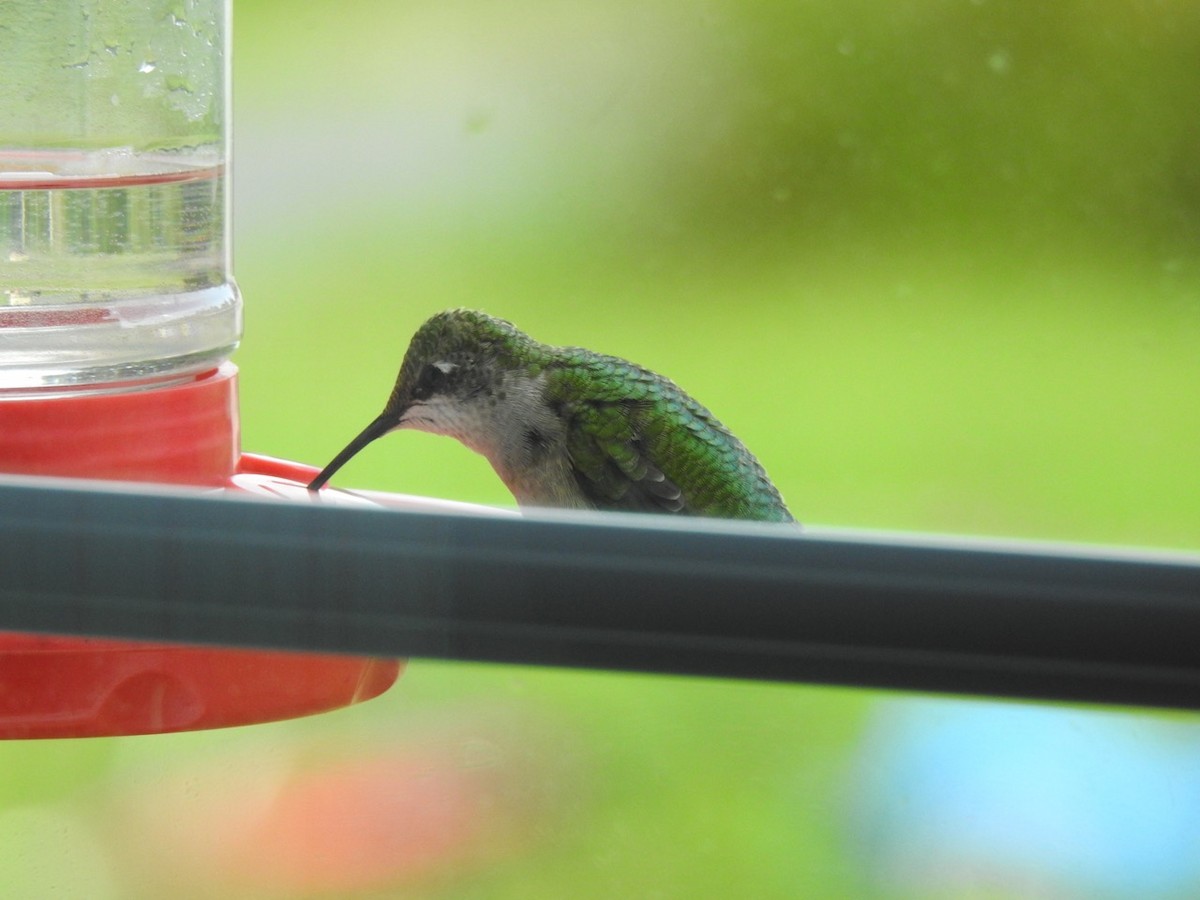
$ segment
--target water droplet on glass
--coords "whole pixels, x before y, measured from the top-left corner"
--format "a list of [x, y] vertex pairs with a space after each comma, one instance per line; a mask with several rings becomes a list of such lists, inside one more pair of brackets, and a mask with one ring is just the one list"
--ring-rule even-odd
[[988, 59], [987, 65], [991, 71], [997, 74], [1005, 74], [1009, 71], [1011, 64], [1011, 58], [1008, 52], [1003, 50], [998, 50], [991, 55]]

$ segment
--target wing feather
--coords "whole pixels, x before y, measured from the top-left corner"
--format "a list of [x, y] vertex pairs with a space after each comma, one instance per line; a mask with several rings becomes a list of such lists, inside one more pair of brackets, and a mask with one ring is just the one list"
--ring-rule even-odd
[[588, 501], [598, 509], [793, 521], [778, 493], [755, 458], [712, 414], [669, 380], [624, 360], [569, 348], [564, 363], [549, 374], [548, 400], [566, 421], [566, 447], [576, 481]]

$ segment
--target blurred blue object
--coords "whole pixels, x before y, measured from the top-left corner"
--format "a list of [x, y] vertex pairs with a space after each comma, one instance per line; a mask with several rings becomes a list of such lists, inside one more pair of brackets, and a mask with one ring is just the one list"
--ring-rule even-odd
[[865, 734], [851, 776], [851, 820], [854, 841], [872, 875], [892, 894], [912, 891], [914, 895], [1200, 897], [1200, 722], [1030, 705], [932, 700], [882, 702]]

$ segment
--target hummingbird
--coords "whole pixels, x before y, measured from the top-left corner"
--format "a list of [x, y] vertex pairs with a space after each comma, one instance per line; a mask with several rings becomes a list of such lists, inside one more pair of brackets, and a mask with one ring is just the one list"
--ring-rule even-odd
[[550, 507], [705, 516], [791, 523], [795, 521], [765, 470], [745, 446], [703, 406], [667, 378], [623, 359], [576, 347], [555, 347], [536, 341], [509, 322], [472, 309], [453, 309], [433, 315], [414, 334], [384, 410], [322, 470], [307, 488], [317, 492], [348, 460], [377, 438], [397, 429], [415, 429], [454, 438], [487, 458], [520, 507]]

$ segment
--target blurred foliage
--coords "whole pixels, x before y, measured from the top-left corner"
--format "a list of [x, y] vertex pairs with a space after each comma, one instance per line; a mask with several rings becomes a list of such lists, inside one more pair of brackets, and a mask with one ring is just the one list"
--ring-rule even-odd
[[[247, 335], [239, 354], [245, 448], [322, 464], [381, 409], [412, 330], [437, 309], [469, 304], [509, 318], [541, 339], [624, 355], [672, 376], [730, 425], [760, 457], [803, 522], [1200, 548], [1200, 414], [1192, 397], [1200, 380], [1200, 7], [1182, 0], [1031, 4], [995, 0], [610, 2], [284, 4], [275, 0], [238, 0], [235, 18], [234, 192], [237, 275], [246, 297]], [[26, 828], [21, 804], [42, 802], [90, 832], [94, 896], [327, 896], [523, 897], [888, 895], [886, 867], [848, 839], [845, 807], [856, 744], [881, 695], [828, 689], [415, 662], [394, 691], [359, 708], [310, 720], [209, 734], [55, 744], [45, 765], [23, 745], [3, 745], [11, 830]], [[477, 828], [458, 843], [423, 866], [353, 883], [355, 871], [404, 852], [363, 834], [363, 855], [338, 886], [309, 881], [283, 857], [299, 845], [311, 861], [335, 859], [335, 835], [377, 821], [356, 805], [306, 824], [327, 829], [305, 844], [276, 820], [305, 775], [378, 760], [421, 761], [428, 778], [466, 772]], [[400, 433], [372, 446], [339, 475], [339, 484], [504, 504], [512, 502], [484, 461], [447, 439]], [[393, 834], [428, 809], [398, 775], [375, 785]], [[45, 824], [15, 850], [7, 870], [53, 857], [55, 828]], [[975, 896], [1007, 896], [1001, 880]]]

